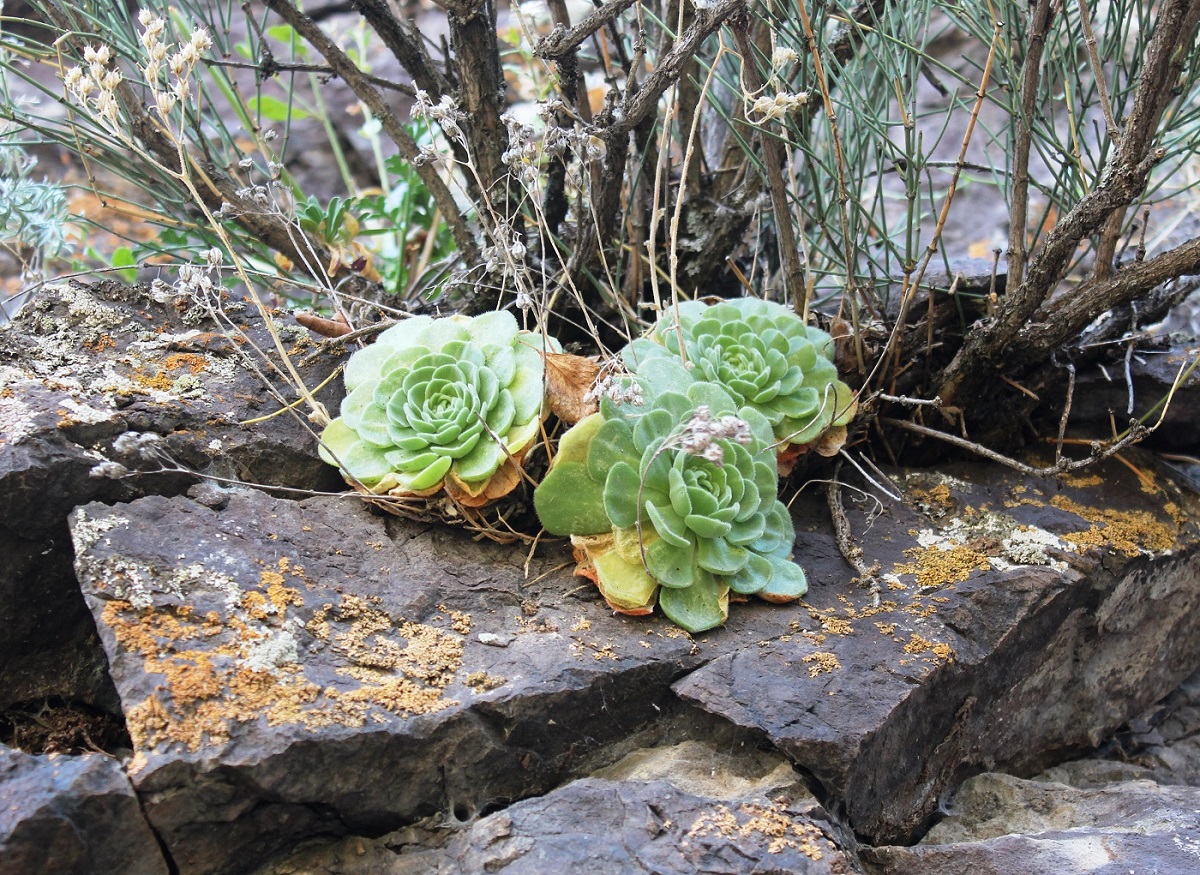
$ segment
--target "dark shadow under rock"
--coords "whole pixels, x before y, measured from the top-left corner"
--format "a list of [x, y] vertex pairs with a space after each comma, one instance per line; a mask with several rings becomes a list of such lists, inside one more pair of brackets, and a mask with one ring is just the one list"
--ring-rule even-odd
[[1124, 875], [1147, 872], [1163, 875], [1193, 875], [1200, 867], [1200, 788], [1164, 787], [1145, 780], [1083, 789], [989, 773], [967, 780], [949, 804], [947, 818], [934, 827], [921, 843], [909, 848], [885, 847], [863, 850], [868, 870], [879, 875], [996, 875], [1075, 875]]
[[117, 760], [98, 754], [79, 756], [34, 756], [0, 746], [0, 857], [0, 875], [29, 875], [46, 872], [55, 875], [166, 875], [168, 869], [127, 778]]
[[[1196, 502], [1164, 481], [1152, 486], [1112, 463], [1057, 483], [1025, 480], [1006, 470], [979, 466], [948, 467], [943, 474], [912, 474], [904, 484], [909, 506], [890, 505], [869, 527], [861, 512], [853, 517], [869, 561], [880, 562], [885, 586], [876, 596], [846, 585], [846, 572], [830, 576], [816, 563], [807, 608], [821, 631], [784, 636], [715, 659], [675, 684], [685, 700], [758, 732], [816, 778], [862, 838], [874, 844], [906, 843], [918, 837], [937, 811], [940, 797], [967, 776], [995, 768], [1027, 775], [1096, 747], [1119, 726], [1174, 688], [1200, 662], [1200, 550], [1186, 509]], [[798, 557], [829, 554], [831, 537], [820, 531], [799, 532]]]
[[[159, 463], [114, 450], [114, 444], [125, 432], [150, 433], [163, 439], [155, 446], [180, 464], [197, 471], [271, 484], [315, 488], [339, 486], [335, 471], [316, 458], [315, 439], [299, 417], [281, 415], [250, 425], [242, 424], [278, 410], [281, 405], [247, 363], [254, 361], [289, 402], [295, 399], [274, 366], [250, 352], [251, 343], [273, 356], [272, 344], [257, 312], [231, 297], [224, 304], [232, 327], [220, 327], [191, 301], [157, 303], [144, 287], [108, 282], [89, 286], [64, 281], [43, 288], [0, 333], [0, 556], [0, 628], [0, 706], [53, 695], [116, 710], [118, 703], [92, 623], [71, 572], [67, 513], [87, 501], [118, 501], [153, 492], [176, 495], [196, 480], [186, 474], [157, 474], [114, 479], [89, 475], [103, 462], [118, 462], [134, 470], [156, 469]], [[282, 331], [307, 385], [315, 387], [331, 373], [339, 359], [319, 353], [304, 330], [280, 322]], [[341, 385], [334, 380], [320, 396], [330, 406], [337, 404]]]
[[801, 786], [795, 794], [781, 790], [768, 796], [751, 794], [724, 800], [690, 794], [667, 782], [612, 781], [589, 777], [569, 784], [542, 797], [524, 801], [482, 819], [459, 832], [443, 848], [397, 854], [383, 845], [352, 838], [337, 846], [302, 853], [267, 872], [318, 871], [347, 875], [454, 875], [570, 873], [574, 875], [692, 875], [698, 873], [773, 875], [843, 875], [861, 871], [853, 854], [839, 844], [836, 829]]

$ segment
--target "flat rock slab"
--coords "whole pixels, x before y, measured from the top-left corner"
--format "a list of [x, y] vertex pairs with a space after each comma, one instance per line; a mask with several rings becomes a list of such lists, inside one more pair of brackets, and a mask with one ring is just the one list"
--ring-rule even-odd
[[114, 759], [97, 753], [81, 756], [35, 756], [0, 746], [0, 875], [30, 875], [37, 872], [58, 875], [167, 875], [168, 869], [124, 771]]
[[566, 571], [540, 559], [524, 575], [525, 549], [473, 542], [462, 532], [418, 527], [374, 515], [355, 499], [279, 500], [247, 489], [218, 511], [186, 498], [149, 497], [121, 506], [88, 505], [72, 515], [77, 570], [109, 657], [136, 754], [129, 770], [148, 813], [182, 873], [244, 871], [247, 865], [312, 834], [379, 833], [441, 810], [465, 820], [490, 807], [549, 790], [587, 765], [589, 755], [628, 736], [674, 707], [669, 683], [700, 660], [691, 638], [663, 621], [629, 623], [592, 600], [575, 601], [564, 594], [578, 587]]
[[1200, 557], [1188, 497], [1113, 464], [1081, 478], [1029, 483], [990, 466], [965, 466], [945, 474], [896, 474], [907, 501], [888, 505], [871, 524], [856, 510], [851, 520], [884, 580], [878, 593], [852, 583], [819, 507], [797, 504], [798, 556], [813, 580], [809, 600], [798, 606], [735, 605], [726, 627], [693, 639], [661, 619], [615, 617], [571, 576], [565, 548], [553, 545], [528, 563], [523, 548], [472, 542], [464, 533], [379, 517], [351, 498], [278, 499], [250, 490], [233, 492], [221, 508], [182, 498], [147, 497], [118, 507], [90, 504], [72, 516], [77, 572], [107, 652], [137, 754], [129, 769], [148, 816], [183, 874], [239, 872], [316, 834], [377, 836], [438, 812], [459, 822], [550, 790], [619, 756], [624, 740], [681, 708], [679, 698], [782, 752], [819, 787], [824, 804], [873, 843], [905, 842], [928, 825], [942, 795], [968, 776], [993, 767], [1034, 772], [1090, 748], [1172, 689], [1200, 663]]
[[667, 782], [612, 781], [590, 778], [573, 782], [540, 798], [523, 801], [482, 819], [454, 835], [443, 848], [397, 853], [380, 844], [351, 839], [338, 846], [298, 855], [267, 872], [321, 871], [346, 875], [543, 875], [560, 872], [575, 875], [690, 875], [694, 873], [828, 875], [861, 872], [855, 856], [838, 844], [837, 829], [801, 786], [796, 800], [786, 793], [722, 800], [690, 794]]
[[1164, 787], [1149, 781], [1134, 781], [1082, 790], [1060, 784], [1023, 780], [1005, 775], [988, 773], [966, 781], [949, 805], [949, 817], [937, 825], [921, 843], [913, 847], [882, 847], [863, 850], [869, 871], [878, 875], [1012, 875], [1127, 875], [1131, 872], [1164, 875], [1191, 875], [1200, 870], [1200, 787]]
[[[115, 709], [116, 702], [90, 617], [73, 578], [66, 518], [74, 507], [92, 500], [117, 501], [152, 492], [172, 494], [186, 490], [196, 479], [181, 473], [110, 478], [94, 475], [103, 462], [121, 463], [133, 470], [154, 470], [165, 464], [254, 482], [336, 489], [341, 479], [315, 456], [316, 440], [300, 416], [280, 415], [262, 419], [297, 398], [281, 376], [281, 365], [260, 316], [243, 302], [225, 299], [226, 321], [220, 325], [192, 300], [157, 302], [143, 285], [61, 283], [48, 285], [0, 330], [0, 556], [0, 628], [0, 706], [54, 695]], [[336, 368], [338, 357], [323, 353], [280, 313], [279, 329], [307, 385], [317, 387]], [[128, 431], [161, 437], [154, 449], [167, 455], [148, 460], [113, 446]], [[331, 381], [319, 395], [331, 407], [339, 402], [340, 381]]]
[[[764, 732], [771, 743], [814, 776], [830, 799], [840, 800], [851, 826], [870, 844], [906, 844], [918, 837], [937, 810], [939, 797], [971, 774], [994, 768], [1027, 775], [1093, 748], [1126, 721], [1172, 690], [1200, 661], [1200, 563], [1192, 493], [1177, 493], [1169, 482], [1111, 464], [1062, 481], [1030, 481], [1003, 469], [974, 466], [900, 478], [907, 503], [887, 505], [874, 521], [852, 514], [869, 562], [878, 563], [883, 585], [874, 595], [822, 574], [824, 566], [815, 562], [807, 609], [819, 630], [775, 638], [716, 658], [674, 684], [682, 698], [747, 728]], [[832, 539], [821, 531], [800, 529], [796, 557], [829, 554]]]

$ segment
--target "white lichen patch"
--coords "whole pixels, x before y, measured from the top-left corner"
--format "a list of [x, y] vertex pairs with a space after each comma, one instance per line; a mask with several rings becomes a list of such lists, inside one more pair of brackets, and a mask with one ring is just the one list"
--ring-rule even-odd
[[289, 627], [275, 630], [264, 628], [259, 631], [261, 637], [248, 643], [245, 647], [245, 656], [237, 663], [243, 668], [253, 671], [268, 672], [277, 676], [281, 674], [281, 669], [299, 663], [299, 654], [297, 641]]
[[969, 518], [954, 517], [939, 529], [929, 528], [918, 531], [916, 539], [920, 548], [947, 551], [969, 547], [983, 554], [995, 570], [1007, 570], [1017, 566], [1048, 566], [1059, 571], [1065, 570], [1067, 564], [1052, 557], [1047, 551], [1076, 552], [1075, 547], [1042, 528], [1022, 524], [1010, 516], [994, 512], [977, 512]]
[[101, 536], [118, 527], [128, 525], [129, 520], [121, 517], [112, 516], [101, 519], [91, 519], [83, 509], [77, 511], [75, 521], [71, 528], [75, 551], [77, 556], [82, 556], [100, 541]]

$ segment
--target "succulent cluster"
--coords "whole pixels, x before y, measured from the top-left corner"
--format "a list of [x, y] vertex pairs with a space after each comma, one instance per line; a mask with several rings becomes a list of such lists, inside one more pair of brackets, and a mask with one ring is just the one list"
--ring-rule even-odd
[[713, 305], [689, 302], [621, 352], [629, 375], [609, 380], [600, 396], [599, 411], [578, 422], [562, 438], [552, 467], [535, 492], [535, 506], [543, 526], [552, 533], [571, 536], [580, 574], [593, 579], [612, 608], [630, 614], [649, 614], [656, 605], [675, 623], [693, 633], [716, 627], [726, 620], [730, 598], [756, 595], [771, 602], [794, 601], [807, 591], [806, 575], [791, 559], [794, 533], [790, 515], [777, 497], [780, 444], [800, 449], [850, 421], [855, 409], [852, 391], [837, 378], [829, 335], [807, 327], [794, 313], [778, 305], [747, 298]]
[[778, 444], [808, 445], [830, 428], [847, 425], [856, 409], [852, 390], [839, 379], [833, 360], [833, 342], [827, 333], [804, 323], [792, 310], [775, 303], [747, 297], [711, 305], [698, 301], [685, 302], [655, 325], [648, 337], [636, 340], [621, 353], [626, 366], [635, 372], [648, 360], [657, 357], [683, 358], [692, 364], [702, 379], [722, 385], [739, 404], [759, 411], [770, 423]]
[[349, 481], [371, 493], [401, 496], [428, 496], [445, 489], [463, 503], [477, 506], [509, 492], [519, 481], [519, 464], [545, 417], [543, 398], [544, 351], [561, 352], [556, 340], [520, 329], [512, 313], [500, 311], [477, 316], [411, 317], [383, 332], [375, 343], [355, 353], [347, 363], [344, 376], [347, 392], [337, 416], [321, 435], [321, 458], [340, 467]]

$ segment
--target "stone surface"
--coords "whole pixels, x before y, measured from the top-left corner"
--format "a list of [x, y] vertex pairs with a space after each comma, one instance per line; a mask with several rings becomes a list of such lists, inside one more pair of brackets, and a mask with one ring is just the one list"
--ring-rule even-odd
[[168, 869], [127, 778], [117, 761], [104, 755], [64, 756], [35, 756], [0, 746], [0, 875], [30, 875], [37, 872], [58, 875], [166, 875]]
[[[860, 511], [851, 518], [884, 581], [878, 594], [853, 584], [818, 508], [797, 500], [798, 554], [813, 583], [801, 606], [735, 605], [726, 627], [692, 639], [661, 619], [615, 617], [570, 575], [565, 547], [551, 544], [529, 561], [521, 548], [471, 541], [466, 533], [377, 516], [352, 497], [289, 501], [251, 490], [230, 491], [214, 506], [182, 497], [148, 497], [114, 507], [91, 504], [72, 515], [79, 579], [99, 627], [136, 749], [130, 772], [151, 821], [183, 874], [241, 872], [318, 834], [369, 841], [430, 817], [455, 825], [561, 786], [619, 758], [640, 732], [677, 742], [719, 726], [748, 744], [774, 746], [815, 784], [826, 807], [866, 839], [914, 838], [932, 819], [942, 798], [966, 776], [992, 767], [1032, 773], [1090, 749], [1174, 688], [1200, 662], [1200, 599], [1193, 499], [1112, 463], [1078, 478], [1030, 483], [988, 466], [964, 466], [944, 474], [898, 473], [907, 503], [888, 505], [869, 527]], [[612, 777], [645, 782], [666, 774], [626, 763]], [[696, 784], [681, 792], [715, 799], [713, 788]]]
[[[880, 564], [885, 583], [877, 604], [869, 593], [846, 586], [844, 572], [831, 580], [822, 564], [809, 562], [815, 581], [806, 607], [821, 631], [781, 637], [716, 658], [674, 684], [683, 699], [759, 732], [817, 780], [863, 839], [873, 844], [905, 843], [917, 839], [937, 810], [940, 796], [971, 774], [995, 768], [1027, 775], [1089, 750], [1175, 687], [1200, 660], [1200, 557], [1195, 526], [1186, 516], [1195, 499], [1147, 473], [1145, 482], [1114, 464], [1059, 482], [1026, 482], [1007, 471], [974, 467], [913, 476], [905, 485], [907, 505], [888, 504], [863, 540], [867, 558]], [[798, 533], [798, 558], [832, 551], [831, 537], [811, 527]], [[859, 512], [853, 526], [862, 533], [868, 525]]]
[[855, 857], [838, 843], [839, 830], [800, 786], [798, 797], [782, 792], [723, 800], [690, 794], [667, 782], [615, 781], [587, 777], [539, 798], [524, 801], [481, 819], [454, 835], [443, 848], [407, 851], [357, 839], [299, 855], [261, 874], [270, 875], [305, 871], [355, 875], [475, 875], [498, 872], [510, 875], [541, 875], [545, 873], [689, 875], [693, 873], [754, 873], [760, 875], [810, 875], [861, 872]]
[[[137, 754], [129, 771], [181, 873], [232, 872], [316, 832], [378, 834], [440, 810], [468, 820], [482, 810], [548, 790], [587, 767], [590, 757], [674, 709], [669, 682], [699, 661], [699, 648], [675, 627], [657, 620], [631, 624], [594, 602], [567, 597], [577, 584], [562, 570], [548, 576], [560, 558], [536, 560], [524, 578], [525, 550], [472, 541], [462, 532], [421, 527], [374, 515], [353, 497], [284, 501], [250, 490], [233, 494], [219, 511], [185, 498], [150, 497], [115, 507], [88, 504], [73, 516], [78, 573], [101, 632]], [[485, 633], [514, 633], [506, 648], [480, 642]]]
[[965, 872], [981, 875], [1067, 875], [1073, 873], [1096, 875], [1127, 875], [1131, 872], [1164, 875], [1190, 875], [1200, 869], [1200, 787], [1164, 787], [1149, 781], [1135, 781], [1084, 789], [990, 773], [967, 780], [948, 805], [948, 816], [934, 827], [921, 843], [911, 848], [892, 847], [865, 849], [863, 855], [869, 870], [877, 875], [958, 875]]
[[[339, 486], [336, 474], [315, 457], [315, 439], [296, 418], [284, 415], [250, 425], [239, 424], [277, 410], [281, 406], [247, 362], [270, 374], [275, 366], [248, 352], [252, 345], [268, 351], [272, 345], [255, 313], [233, 299], [224, 304], [233, 327], [223, 330], [194, 306], [156, 303], [143, 288], [104, 282], [90, 286], [64, 282], [47, 286], [8, 324], [0, 327], [0, 556], [0, 628], [0, 706], [52, 695], [115, 709], [117, 702], [91, 620], [72, 576], [66, 516], [75, 506], [92, 500], [117, 501], [152, 492], [179, 493], [196, 480], [184, 475], [157, 474], [117, 479], [88, 476], [97, 465], [109, 459], [143, 471], [158, 465], [113, 450], [113, 442], [126, 431], [155, 433], [177, 463], [198, 471], [266, 483], [322, 488]], [[317, 355], [304, 330], [280, 324], [308, 386], [318, 386], [336, 364], [335, 357]], [[332, 381], [320, 397], [335, 406], [340, 381]], [[277, 376], [272, 378], [288, 403], [296, 397]]]

